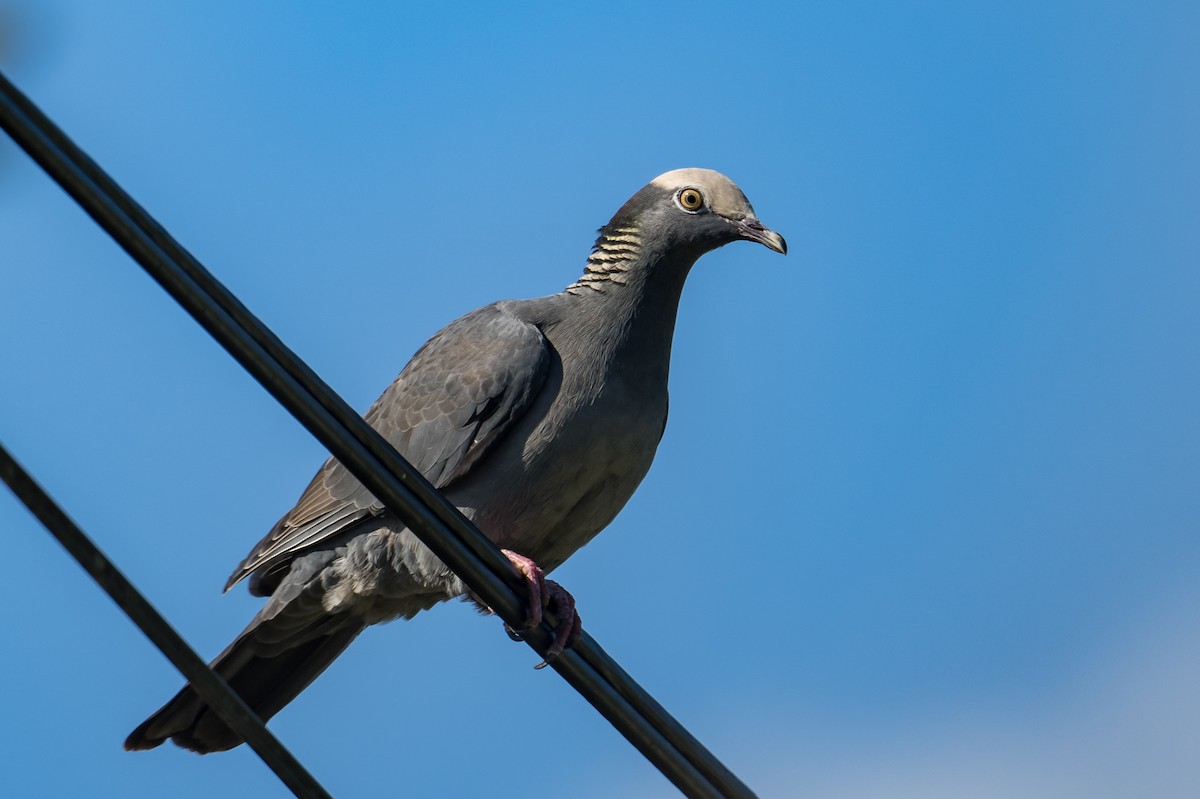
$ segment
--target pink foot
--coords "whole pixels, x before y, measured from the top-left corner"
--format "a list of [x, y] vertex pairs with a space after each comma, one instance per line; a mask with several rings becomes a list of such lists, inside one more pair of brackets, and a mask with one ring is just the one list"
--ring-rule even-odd
[[[503, 553], [526, 582], [529, 594], [529, 604], [526, 622], [522, 629], [526, 631], [536, 628], [542, 622], [544, 609], [550, 610], [558, 619], [554, 642], [547, 651], [544, 660], [534, 668], [542, 669], [560, 655], [565, 648], [574, 644], [582, 634], [581, 620], [575, 609], [575, 602], [572, 596], [555, 581], [546, 579], [543, 570], [531, 559], [507, 549], [502, 549]], [[519, 638], [515, 631], [509, 630], [511, 636]]]

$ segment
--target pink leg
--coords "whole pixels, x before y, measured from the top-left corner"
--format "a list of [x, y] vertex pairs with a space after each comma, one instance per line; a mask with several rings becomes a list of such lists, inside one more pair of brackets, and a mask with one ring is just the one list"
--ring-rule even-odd
[[533, 560], [507, 549], [500, 550], [509, 560], [521, 576], [525, 578], [529, 594], [529, 605], [527, 609], [527, 617], [523, 629], [528, 630], [536, 628], [542, 621], [543, 609], [547, 600], [546, 593], [546, 580], [543, 571]]
[[576, 611], [574, 598], [555, 581], [546, 579], [543, 571], [532, 559], [503, 548], [502, 553], [506, 556], [520, 575], [526, 579], [530, 600], [524, 630], [531, 630], [542, 622], [544, 608], [550, 609], [558, 619], [554, 642], [546, 653], [545, 660], [534, 668], [540, 669], [559, 656], [564, 649], [577, 641], [582, 633], [581, 621]]

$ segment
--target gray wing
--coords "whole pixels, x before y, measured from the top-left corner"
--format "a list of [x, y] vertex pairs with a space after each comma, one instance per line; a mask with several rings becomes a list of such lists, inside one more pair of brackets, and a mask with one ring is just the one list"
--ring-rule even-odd
[[[467, 473], [529, 406], [544, 384], [550, 361], [548, 345], [539, 329], [492, 304], [471, 313], [448, 325], [421, 348], [399, 376], [368, 411], [364, 418], [434, 485], [441, 489]], [[262, 570], [251, 583], [251, 592], [266, 595], [272, 589], [264, 574], [283, 570], [296, 554], [332, 538], [364, 518], [383, 511], [380, 502], [334, 458], [327, 460], [293, 508], [268, 533], [231, 575], [225, 590], [253, 572]]]

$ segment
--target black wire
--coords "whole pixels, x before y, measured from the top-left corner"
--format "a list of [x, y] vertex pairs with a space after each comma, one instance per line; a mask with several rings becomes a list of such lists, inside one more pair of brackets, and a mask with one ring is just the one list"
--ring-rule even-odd
[[272, 734], [258, 717], [221, 677], [211, 670], [197, 654], [103, 553], [5, 449], [0, 444], [0, 478], [142, 631], [173, 663], [207, 704], [239, 735], [249, 744], [299, 799], [331, 799], [330, 795], [321, 785]]
[[[496, 548], [342, 400], [28, 100], [0, 74], [0, 125], [128, 252], [384, 504], [398, 515], [473, 591], [513, 627], [524, 622], [525, 588]], [[581, 640], [551, 665], [688, 796], [749, 799], [755, 795], [633, 680], [585, 633]], [[530, 645], [543, 654], [553, 632], [545, 624], [528, 637]]]

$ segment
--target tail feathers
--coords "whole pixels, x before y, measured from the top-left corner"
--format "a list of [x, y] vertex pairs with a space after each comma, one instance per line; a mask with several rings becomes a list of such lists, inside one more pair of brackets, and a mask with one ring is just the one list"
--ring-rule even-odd
[[[316, 634], [307, 635], [293, 646], [282, 648], [277, 645], [266, 647], [271, 655], [261, 654], [255, 637], [260, 628], [254, 623], [214, 661], [212, 666], [265, 722], [291, 701], [335, 660], [365, 627], [360, 620], [343, 615], [325, 618]], [[203, 754], [231, 749], [244, 741], [188, 685], [163, 707], [133, 731], [124, 743], [125, 750], [144, 750], [156, 747], [169, 738], [179, 746]]]

